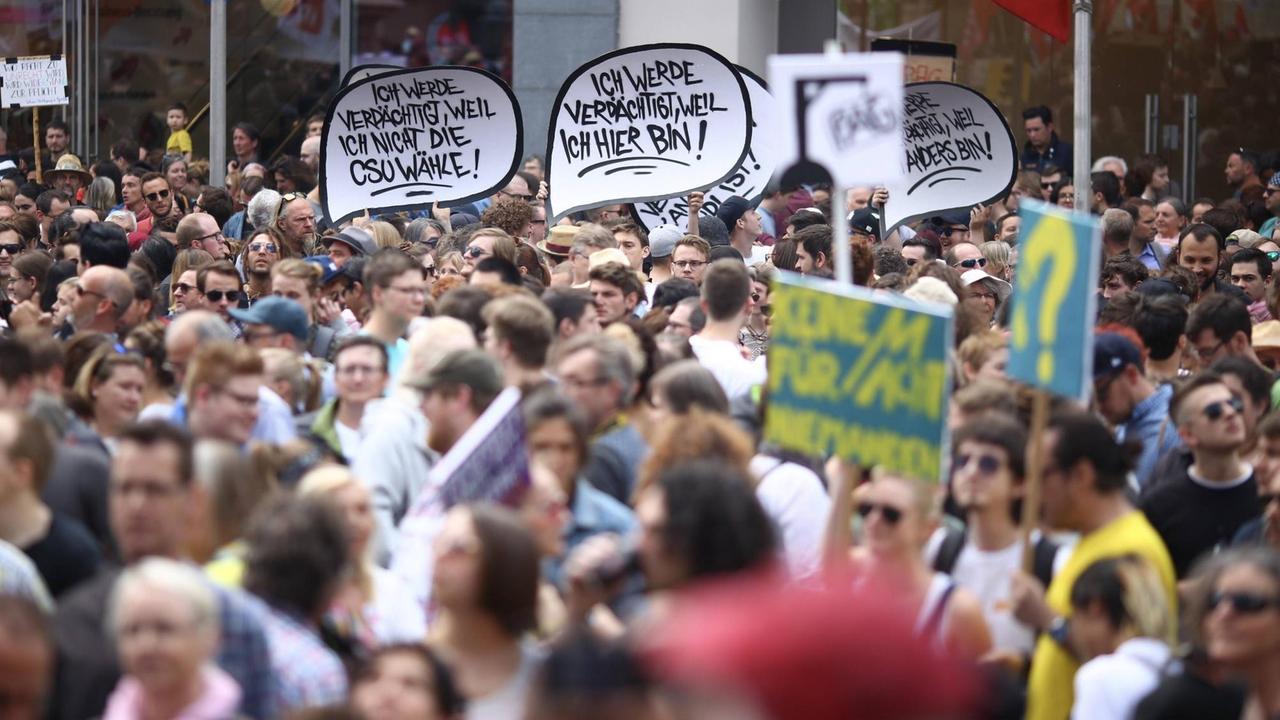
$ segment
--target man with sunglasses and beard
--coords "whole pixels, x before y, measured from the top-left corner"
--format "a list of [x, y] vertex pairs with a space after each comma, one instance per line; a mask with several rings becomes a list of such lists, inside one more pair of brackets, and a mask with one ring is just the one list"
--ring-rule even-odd
[[1204, 372], [1176, 391], [1171, 401], [1170, 415], [1184, 444], [1191, 451], [1192, 463], [1182, 473], [1180, 464], [1174, 466], [1176, 474], [1154, 478], [1152, 486], [1141, 496], [1140, 507], [1167, 546], [1179, 578], [1187, 576], [1196, 560], [1229, 544], [1241, 527], [1258, 516], [1262, 510], [1253, 468], [1241, 460], [1240, 451], [1247, 439], [1242, 402], [1215, 372]]
[[165, 176], [155, 172], [149, 172], [141, 177], [142, 196], [145, 200], [154, 222], [158, 223], [163, 219], [181, 216], [182, 212], [178, 204], [174, 202], [174, 192]]

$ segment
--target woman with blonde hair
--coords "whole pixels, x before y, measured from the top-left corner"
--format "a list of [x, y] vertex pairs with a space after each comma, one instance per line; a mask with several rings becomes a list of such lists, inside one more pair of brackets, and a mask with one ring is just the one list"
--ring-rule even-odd
[[995, 331], [988, 330], [975, 333], [967, 337], [961, 342], [956, 354], [961, 372], [959, 385], [963, 386], [983, 378], [999, 381], [1005, 379], [1009, 356], [1007, 340], [1003, 334]]
[[25, 251], [13, 258], [5, 285], [6, 295], [14, 305], [9, 317], [9, 324], [13, 331], [40, 325], [44, 316], [39, 303], [43, 294], [45, 280], [54, 262], [49, 255], [38, 251]]
[[1083, 571], [1072, 586], [1070, 600], [1072, 609], [1069, 630], [1072, 645], [1078, 657], [1086, 661], [1076, 673], [1072, 718], [1131, 718], [1138, 703], [1155, 688], [1171, 655], [1169, 642], [1174, 639], [1174, 613], [1168, 603], [1160, 576], [1145, 560], [1134, 554], [1096, 561]]
[[82, 423], [74, 424], [68, 433], [68, 439], [80, 444], [98, 444], [114, 456], [116, 438], [121, 430], [136, 419], [142, 408], [143, 397], [147, 382], [145, 361], [140, 355], [126, 351], [122, 345], [114, 343], [99, 347], [79, 371], [73, 386]]
[[1012, 257], [1012, 251], [1009, 245], [1002, 241], [988, 241], [982, 243], [979, 248], [987, 263], [986, 269], [987, 273], [1007, 282], [1012, 282], [1014, 267]]
[[377, 247], [381, 249], [390, 248], [399, 248], [403, 240], [400, 234], [391, 223], [381, 220], [370, 222], [367, 228]]
[[219, 607], [217, 597], [198, 569], [175, 560], [151, 557], [124, 570], [113, 588], [108, 607], [109, 626], [118, 649], [123, 674], [107, 704], [103, 720], [135, 720], [143, 718], [182, 720], [236, 717], [242, 692], [235, 680], [213, 663], [219, 636]]
[[304, 476], [297, 489], [297, 495], [322, 497], [333, 502], [345, 517], [355, 570], [338, 593], [328, 616], [340, 633], [356, 640], [370, 650], [380, 645], [397, 642], [422, 641], [426, 636], [426, 617], [408, 590], [397, 577], [373, 562], [370, 542], [376, 529], [369, 489], [348, 468], [337, 465], [323, 465], [313, 469]]
[[516, 265], [516, 241], [506, 232], [498, 228], [482, 227], [471, 234], [467, 242], [464, 258], [469, 268], [473, 268], [481, 260], [488, 257], [498, 257]]

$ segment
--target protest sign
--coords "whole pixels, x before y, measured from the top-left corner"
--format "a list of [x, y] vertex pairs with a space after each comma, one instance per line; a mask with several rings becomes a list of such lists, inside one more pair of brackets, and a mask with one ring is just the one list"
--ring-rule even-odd
[[365, 80], [392, 72], [405, 69], [400, 66], [385, 64], [366, 64], [350, 68], [340, 84], [340, 87], [345, 87]]
[[529, 483], [529, 467], [525, 439], [525, 427], [519, 404], [521, 395], [518, 389], [508, 388], [490, 403], [483, 414], [474, 422], [432, 470], [427, 484], [440, 487], [444, 508], [463, 503], [485, 501], [513, 504], [519, 494]]
[[0, 64], [0, 106], [8, 108], [54, 105], [65, 105], [69, 103], [69, 89], [65, 59], [59, 55], [46, 56], [6, 57]]
[[884, 183], [896, 179], [901, 171], [899, 160], [903, 151], [902, 120], [903, 76], [902, 56], [895, 53], [868, 53], [830, 57], [823, 55], [777, 55], [769, 57], [770, 87], [780, 112], [777, 165], [788, 181], [811, 182], [828, 179], [843, 188], [861, 184]]
[[1090, 216], [1067, 212], [1049, 204], [1024, 198], [1020, 203], [1019, 259], [1010, 310], [1010, 357], [1007, 374], [1011, 378], [1063, 396], [1086, 399], [1092, 388], [1092, 346], [1102, 227]]
[[719, 54], [697, 45], [662, 44], [635, 47], [608, 53], [578, 68], [563, 84], [556, 99], [549, 132], [547, 177], [552, 214], [557, 218], [576, 211], [605, 204], [657, 200], [713, 186], [731, 177], [747, 155], [751, 140], [751, 105], [747, 85], [736, 68]]
[[[774, 148], [776, 144], [777, 106], [764, 81], [743, 67], [737, 67], [747, 86], [750, 100], [752, 124], [751, 146], [746, 156], [735, 172], [722, 182], [705, 191], [702, 215], [715, 215], [722, 202], [735, 195], [745, 197], [754, 204], [760, 199], [776, 168]], [[636, 204], [635, 208], [641, 224], [649, 230], [664, 224], [671, 224], [683, 228], [688, 226], [688, 196], [682, 195]]]
[[367, 78], [341, 89], [329, 107], [321, 143], [321, 201], [327, 215], [335, 224], [368, 210], [375, 211], [408, 210], [430, 206], [434, 201], [448, 207], [490, 196], [504, 185], [518, 167], [522, 145], [522, 121], [519, 106], [509, 87], [497, 77], [482, 70], [462, 67], [432, 67], [392, 71]]
[[991, 202], [1007, 193], [1016, 177], [1018, 166], [1018, 150], [1012, 131], [998, 108], [981, 94], [963, 86], [947, 82], [912, 83], [906, 87], [903, 126], [906, 149], [899, 161], [903, 169], [902, 177], [888, 184], [889, 199], [885, 209], [884, 223], [887, 230], [914, 219], [927, 217], [951, 210], [967, 210], [975, 204]]
[[946, 306], [916, 302], [899, 296], [783, 272], [771, 295], [774, 318], [768, 354], [769, 389], [764, 440], [817, 458], [837, 455], [866, 467], [881, 466], [890, 471], [937, 482], [946, 460], [947, 402], [950, 384], [948, 354], [952, 336], [952, 309]]

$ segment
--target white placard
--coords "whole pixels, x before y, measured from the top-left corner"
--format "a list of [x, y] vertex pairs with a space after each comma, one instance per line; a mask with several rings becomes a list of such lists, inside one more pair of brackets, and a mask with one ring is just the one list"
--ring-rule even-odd
[[[754, 204], [760, 199], [776, 168], [776, 144], [778, 120], [777, 105], [764, 80], [739, 65], [738, 70], [746, 82], [749, 94], [752, 114], [752, 140], [748, 153], [735, 172], [721, 183], [705, 191], [702, 215], [714, 215], [723, 202], [734, 195], [745, 197]], [[687, 196], [682, 195], [663, 199], [636, 204], [635, 209], [641, 224], [650, 230], [665, 223], [684, 228], [687, 224], [688, 216]]]
[[10, 57], [0, 62], [0, 106], [7, 108], [69, 104], [69, 90], [65, 58], [55, 55], [47, 56]]
[[751, 141], [751, 106], [746, 83], [734, 66], [717, 53], [696, 45], [664, 44], [635, 47], [609, 53], [580, 67], [563, 84], [555, 102], [549, 134], [548, 180], [552, 213], [557, 218], [575, 211], [610, 203], [642, 202], [675, 196], [713, 186], [731, 177], [746, 156]]
[[505, 185], [518, 166], [522, 144], [522, 122], [518, 102], [508, 86], [496, 76], [475, 68], [448, 66], [399, 70], [370, 77], [341, 89], [329, 108], [321, 144], [321, 199], [326, 215], [335, 223], [365, 212], [410, 210], [428, 207], [435, 201], [449, 207], [489, 196]]
[[889, 183], [889, 200], [883, 213], [886, 231], [913, 219], [928, 217], [952, 210], [967, 210], [977, 203], [988, 203], [1007, 194], [1017, 174], [1019, 156], [1012, 130], [996, 106], [981, 94], [966, 87], [948, 82], [928, 82], [907, 85], [905, 94], [903, 131], [906, 147], [900, 162], [904, 173], [899, 180]]
[[887, 183], [899, 177], [903, 143], [901, 127], [903, 88], [903, 59], [897, 52], [836, 55], [776, 55], [769, 58], [770, 88], [780, 110], [781, 121], [778, 136], [778, 168], [785, 173], [803, 161], [824, 167], [840, 187]]

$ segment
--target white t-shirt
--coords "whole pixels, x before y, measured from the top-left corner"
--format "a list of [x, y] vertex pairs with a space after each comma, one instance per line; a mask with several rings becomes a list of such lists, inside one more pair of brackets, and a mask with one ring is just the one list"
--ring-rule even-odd
[[339, 421], [335, 419], [334, 426], [341, 448], [344, 457], [350, 459], [355, 457], [361, 443], [361, 436], [358, 428], [351, 428]]
[[1121, 644], [1114, 653], [1097, 657], [1081, 666], [1074, 677], [1075, 697], [1071, 717], [1077, 720], [1100, 718], [1128, 718], [1132, 716], [1137, 704], [1155, 689], [1163, 669], [1170, 659], [1170, 650], [1164, 643], [1156, 639], [1140, 637], [1131, 639]]
[[700, 363], [709, 370], [719, 383], [730, 401], [749, 393], [754, 387], [762, 385], [767, 381], [766, 357], [762, 356], [753, 361], [743, 357], [741, 347], [735, 342], [720, 340], [710, 340], [696, 335], [690, 338], [690, 344]]
[[426, 636], [426, 616], [416, 602], [407, 586], [396, 576], [388, 570], [375, 566], [372, 570], [373, 598], [364, 608], [364, 616], [380, 643], [387, 644], [423, 641]]
[[755, 455], [748, 468], [760, 481], [756, 488], [757, 497], [769, 517], [777, 527], [787, 568], [793, 578], [800, 579], [815, 575], [820, 569], [823, 534], [830, 509], [830, 500], [818, 476], [805, 467], [764, 455]]

